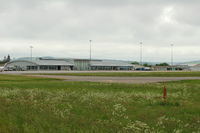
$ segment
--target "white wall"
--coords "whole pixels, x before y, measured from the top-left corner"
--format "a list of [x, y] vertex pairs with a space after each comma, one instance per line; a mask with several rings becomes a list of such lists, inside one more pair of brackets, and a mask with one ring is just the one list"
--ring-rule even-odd
[[8, 63], [5, 65], [5, 69], [10, 68], [20, 67], [21, 69], [26, 70], [27, 70], [27, 66], [37, 66], [33, 63], [24, 61], [15, 61], [17, 62], [12, 62]]

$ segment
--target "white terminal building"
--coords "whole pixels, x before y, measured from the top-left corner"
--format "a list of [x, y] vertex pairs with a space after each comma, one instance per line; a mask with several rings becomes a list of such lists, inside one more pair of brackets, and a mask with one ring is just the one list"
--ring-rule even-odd
[[133, 70], [135, 66], [128, 62], [115, 60], [97, 60], [91, 59], [93, 60], [87, 59], [65, 59], [47, 58], [35, 58], [31, 60], [29, 59], [24, 59], [14, 60], [9, 62], [5, 64], [4, 69], [6, 70], [25, 71], [31, 71], [50, 70], [92, 70]]

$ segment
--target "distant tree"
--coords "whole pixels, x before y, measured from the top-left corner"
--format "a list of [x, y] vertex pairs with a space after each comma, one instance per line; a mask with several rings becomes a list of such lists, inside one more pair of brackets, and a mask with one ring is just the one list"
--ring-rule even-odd
[[130, 64], [139, 65], [139, 62], [135, 61]]
[[7, 58], [6, 57], [5, 55], [3, 61], [6, 61]]
[[11, 60], [10, 55], [6, 56], [8, 57], [4, 56], [4, 59], [1, 61], [0, 62], [2, 64], [4, 64], [10, 61]]
[[147, 64], [149, 63], [144, 63], [143, 66], [147, 67], [151, 67], [153, 65]]
[[159, 63], [161, 64], [156, 64], [156, 66], [169, 66], [169, 64], [167, 63]]
[[7, 57], [7, 60], [5, 61], [9, 62], [11, 59], [9, 54]]

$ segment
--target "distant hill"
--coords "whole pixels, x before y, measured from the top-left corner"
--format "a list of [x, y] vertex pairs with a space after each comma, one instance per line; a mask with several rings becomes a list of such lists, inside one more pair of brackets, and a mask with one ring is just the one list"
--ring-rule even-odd
[[[32, 60], [36, 60], [40, 58], [54, 59], [54, 57], [46, 56], [44, 57], [32, 57]], [[22, 57], [14, 59], [15, 60], [31, 60], [31, 57]]]
[[181, 63], [179, 64], [188, 65], [195, 65], [200, 64], [200, 60], [198, 61], [192, 61]]

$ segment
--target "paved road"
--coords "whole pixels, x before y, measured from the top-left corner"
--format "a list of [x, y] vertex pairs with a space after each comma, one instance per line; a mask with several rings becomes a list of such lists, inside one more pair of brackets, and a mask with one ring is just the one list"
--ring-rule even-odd
[[107, 77], [91, 76], [66, 76], [44, 75], [31, 75], [33, 76], [40, 77], [53, 78], [62, 79], [66, 81], [84, 81], [95, 82], [99, 82], [116, 83], [140, 83], [138, 84], [145, 83], [152, 83], [161, 82], [174, 81], [185, 80], [189, 80], [200, 79], [200, 77]]
[[[50, 73], [48, 74], [55, 73], [103, 73], [101, 72], [110, 73], [110, 72], [117, 73], [121, 73], [119, 72], [124, 73], [136, 73], [140, 72], [142, 73], [146, 73], [153, 72], [151, 73], [158, 72], [166, 72], [170, 73], [171, 72], [175, 72], [173, 71], [2, 71], [4, 72], [0, 72], [0, 74], [38, 74], [43, 73], [47, 74]], [[175, 71], [178, 72], [184, 72], [182, 71]]]

